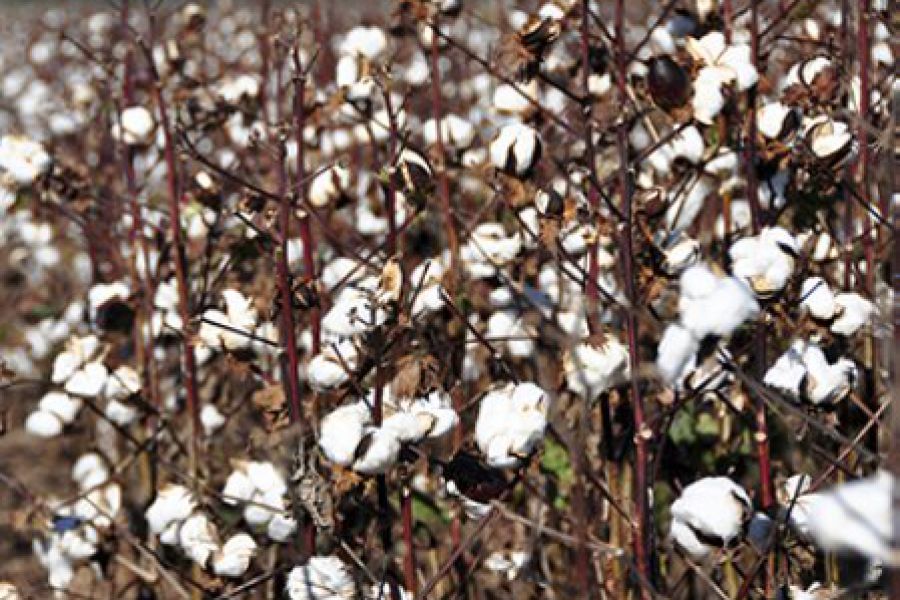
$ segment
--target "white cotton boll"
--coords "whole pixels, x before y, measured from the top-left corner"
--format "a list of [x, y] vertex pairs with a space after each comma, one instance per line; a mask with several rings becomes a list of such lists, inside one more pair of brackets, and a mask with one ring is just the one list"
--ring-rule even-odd
[[256, 487], [249, 477], [246, 470], [241, 463], [228, 477], [222, 491], [223, 502], [230, 505], [234, 505], [250, 501], [256, 491]]
[[656, 367], [665, 382], [678, 388], [683, 380], [696, 366], [696, 356], [699, 349], [699, 341], [689, 330], [676, 323], [668, 325], [660, 341], [657, 351]]
[[514, 115], [526, 115], [536, 109], [534, 103], [538, 98], [538, 83], [536, 78], [532, 82], [520, 84], [515, 87], [509, 84], [504, 83], [498, 86], [493, 95], [493, 105], [496, 111], [501, 114]]
[[69, 530], [62, 534], [59, 539], [59, 545], [62, 552], [67, 556], [74, 560], [84, 560], [89, 558], [96, 554], [97, 550], [97, 537], [96, 530], [88, 524], [76, 530]]
[[489, 465], [500, 468], [511, 468], [519, 465], [524, 458], [531, 454], [542, 440], [547, 423], [546, 418], [549, 401], [545, 392], [533, 383], [511, 384], [488, 392], [481, 400], [476, 427], [476, 442], [481, 450], [485, 454]]
[[305, 565], [294, 567], [290, 572], [287, 579], [286, 588], [290, 600], [353, 600], [356, 596], [356, 585], [349, 568], [336, 556], [312, 556]]
[[363, 401], [337, 408], [322, 419], [320, 429], [319, 445], [328, 460], [342, 466], [350, 466], [356, 457], [356, 452], [364, 435], [366, 428], [371, 421], [371, 415], [368, 407]]
[[892, 497], [894, 477], [885, 471], [880, 471], [874, 476], [840, 485], [820, 494], [818, 499], [809, 509], [809, 530], [817, 545], [823, 550], [837, 552], [850, 552], [883, 562], [886, 567], [900, 565], [900, 556], [896, 550], [891, 548], [892, 532]]
[[494, 140], [490, 143], [489, 152], [492, 163], [499, 169], [511, 175], [519, 177], [527, 176], [539, 159], [541, 154], [541, 143], [536, 131], [529, 126], [519, 123], [512, 123], [504, 126]]
[[169, 484], [159, 491], [156, 498], [147, 510], [145, 516], [151, 531], [158, 534], [173, 524], [184, 520], [193, 512], [196, 506], [196, 501], [191, 491], [182, 485]]
[[104, 410], [104, 414], [109, 420], [118, 425], [125, 427], [136, 421], [140, 415], [139, 411], [135, 408], [117, 400], [110, 400], [107, 404]]
[[834, 299], [836, 308], [837, 317], [831, 325], [831, 330], [835, 333], [846, 336], [851, 336], [869, 322], [875, 311], [875, 307], [873, 303], [854, 292], [837, 294]]
[[57, 355], [54, 361], [52, 373], [51, 377], [51, 381], [56, 384], [61, 384], [70, 378], [75, 372], [81, 364], [81, 358], [72, 352], [64, 351]]
[[697, 121], [706, 125], [711, 125], [716, 117], [725, 106], [725, 98], [721, 90], [722, 80], [713, 72], [704, 67], [695, 81], [693, 95], [691, 100], [694, 117]]
[[793, 128], [799, 124], [799, 119], [794, 109], [781, 103], [776, 101], [764, 105], [757, 110], [757, 123], [758, 131], [765, 137], [772, 140], [781, 139], [788, 135]]
[[179, 544], [187, 556], [204, 569], [210, 557], [219, 550], [218, 535], [214, 525], [204, 513], [194, 513], [182, 524], [179, 530]]
[[628, 349], [615, 337], [607, 335], [600, 346], [589, 343], [581, 343], [566, 353], [563, 359], [563, 368], [567, 386], [570, 390], [588, 400], [593, 400], [600, 394], [611, 388], [624, 383], [629, 380], [631, 373]]
[[675, 233], [666, 243], [661, 249], [663, 256], [661, 267], [668, 275], [675, 275], [679, 274], [689, 267], [695, 264], [699, 261], [701, 254], [701, 250], [699, 242], [681, 233]]
[[86, 490], [101, 484], [109, 479], [109, 471], [105, 461], [100, 455], [95, 452], [88, 452], [79, 457], [75, 463], [72, 470], [72, 478], [78, 485], [80, 490]]
[[705, 557], [712, 551], [712, 547], [701, 541], [691, 527], [677, 519], [672, 519], [670, 526], [670, 535], [677, 545], [694, 559], [701, 559]]
[[812, 120], [805, 126], [805, 136], [814, 155], [825, 161], [836, 161], [847, 153], [851, 147], [853, 135], [847, 123], [834, 120], [824, 115]]
[[34, 553], [41, 565], [48, 573], [48, 582], [51, 588], [58, 590], [66, 590], [74, 577], [74, 569], [71, 558], [65, 555], [60, 546], [58, 536], [53, 536], [49, 541], [34, 539], [32, 545]]
[[124, 400], [140, 392], [142, 385], [140, 375], [131, 367], [127, 365], [122, 365], [111, 374], [106, 381], [104, 392], [105, 397], [111, 400]]
[[[475, 128], [470, 122], [454, 114], [449, 114], [441, 120], [441, 134], [442, 142], [447, 146], [461, 150], [466, 148], [471, 145], [475, 135]], [[437, 128], [435, 119], [430, 119], [424, 123], [422, 131], [423, 139], [426, 145], [430, 146], [437, 143]]]
[[340, 53], [344, 55], [359, 55], [372, 60], [379, 58], [387, 49], [388, 40], [383, 30], [375, 26], [357, 26], [349, 31], [340, 46]]
[[357, 472], [366, 475], [382, 474], [388, 471], [398, 460], [401, 442], [392, 431], [381, 428], [369, 428], [360, 445], [365, 449], [352, 465], [352, 469]]
[[313, 178], [309, 186], [308, 193], [308, 198], [311, 205], [317, 208], [322, 208], [331, 204], [339, 199], [349, 187], [350, 183], [350, 173], [349, 169], [340, 164], [336, 164], [321, 172]]
[[706, 477], [687, 486], [671, 507], [673, 522], [678, 521], [704, 536], [719, 539], [723, 545], [728, 546], [741, 535], [743, 527], [750, 515], [751, 502], [744, 489], [726, 477]]
[[89, 289], [88, 296], [88, 304], [90, 313], [95, 317], [98, 309], [108, 302], [115, 300], [126, 300], [130, 295], [130, 291], [126, 283], [120, 281], [108, 284], [96, 284]]
[[764, 378], [764, 384], [787, 393], [796, 398], [800, 396], [801, 386], [807, 373], [807, 368], [803, 361], [803, 355], [806, 345], [803, 341], [795, 341], [789, 349], [777, 359], [775, 363], [767, 371]]
[[708, 335], [729, 336], [743, 323], [757, 314], [759, 307], [749, 288], [734, 277], [718, 277], [704, 264], [689, 267], [682, 275], [680, 281], [681, 297], [679, 301], [679, 310], [682, 326], [689, 330], [695, 337], [701, 340]]
[[352, 55], [345, 55], [340, 58], [336, 65], [335, 83], [339, 87], [344, 87], [354, 84], [359, 78], [359, 61], [357, 57]]
[[434, 420], [433, 418], [426, 414], [417, 414], [407, 411], [399, 411], [384, 419], [382, 426], [385, 430], [390, 431], [401, 443], [412, 443], [420, 441], [428, 435]]
[[120, 117], [121, 123], [115, 122], [112, 128], [112, 134], [115, 139], [123, 142], [128, 145], [143, 145], [148, 143], [152, 140], [155, 124], [153, 117], [149, 110], [141, 106], [132, 106], [123, 110]]
[[452, 400], [446, 392], [435, 390], [425, 397], [416, 399], [409, 408], [414, 414], [425, 415], [431, 418], [431, 424], [427, 435], [429, 439], [438, 439], [450, 433], [459, 423], [459, 416], [452, 406]]
[[50, 438], [55, 437], [61, 434], [64, 427], [64, 423], [55, 413], [39, 410], [31, 413], [27, 418], [24, 425], [26, 432], [32, 435], [45, 438]]
[[326, 391], [338, 387], [349, 380], [350, 376], [348, 369], [352, 372], [355, 367], [357, 356], [356, 348], [349, 339], [332, 346], [325, 348], [322, 352], [311, 359], [306, 370], [306, 376], [311, 387], [317, 391]]
[[3, 581], [4, 582], [0, 582], [0, 600], [20, 600], [20, 596], [16, 587], [11, 583]]
[[245, 74], [232, 78], [227, 78], [218, 86], [217, 93], [221, 99], [230, 104], [237, 104], [246, 98], [254, 98], [258, 96], [260, 87], [260, 81], [254, 76]]
[[832, 318], [837, 307], [834, 294], [824, 279], [815, 275], [804, 280], [801, 290], [801, 305], [807, 309], [811, 316], [817, 319], [827, 320]]
[[347, 290], [338, 297], [331, 308], [322, 319], [321, 324], [323, 331], [339, 338], [347, 338], [364, 333], [383, 323], [387, 318], [387, 312], [370, 298], [351, 290]]
[[267, 498], [282, 495], [287, 491], [287, 485], [284, 478], [272, 463], [266, 462], [251, 461], [245, 464], [245, 469], [250, 480], [257, 490], [261, 491]]
[[268, 522], [266, 532], [268, 537], [274, 541], [281, 543], [287, 542], [293, 536], [297, 529], [297, 521], [289, 515], [282, 513], [275, 513]]
[[670, 193], [668, 197], [670, 204], [665, 216], [668, 229], [673, 231], [687, 229], [694, 221], [704, 206], [706, 198], [714, 191], [712, 181], [709, 177], [702, 175], [696, 175], [690, 180], [679, 194], [678, 190], [682, 189], [680, 185], [676, 186]]
[[790, 508], [790, 525], [805, 539], [809, 539], [810, 534], [809, 523], [809, 516], [820, 496], [818, 493], [809, 493], [809, 488], [812, 480], [810, 476], [805, 474], [798, 474], [787, 479], [779, 490], [779, 501], [786, 512]]
[[13, 183], [19, 186], [31, 185], [39, 176], [49, 170], [53, 161], [41, 144], [23, 136], [11, 135], [4, 135], [0, 140], [0, 181], [7, 177]]
[[807, 369], [804, 393], [805, 398], [814, 404], [833, 404], [841, 400], [850, 392], [858, 374], [855, 362], [846, 358], [841, 358], [833, 364], [829, 364], [823, 350], [814, 344], [808, 344], [803, 353], [803, 362]]
[[39, 405], [39, 410], [51, 413], [55, 415], [65, 424], [71, 424], [75, 419], [82, 405], [82, 401], [77, 398], [73, 398], [62, 392], [49, 392], [41, 398]]
[[228, 539], [218, 552], [212, 556], [212, 567], [215, 574], [226, 577], [240, 577], [245, 574], [256, 551], [257, 546], [253, 538], [244, 533], [239, 533]]
[[509, 236], [500, 223], [492, 222], [480, 223], [472, 232], [469, 243], [463, 248], [463, 259], [479, 261], [487, 260], [495, 265], [503, 265], [513, 260], [521, 252], [522, 242], [518, 231]]
[[226, 418], [218, 409], [214, 404], [205, 404], [200, 412], [200, 418], [204, 433], [204, 435], [208, 437], [212, 435], [222, 427], [226, 423]]
[[104, 388], [107, 383], [108, 377], [108, 370], [102, 362], [96, 361], [85, 364], [80, 370], [79, 368], [66, 382], [64, 388], [68, 394], [89, 398], [96, 397]]
[[279, 495], [257, 492], [248, 504], [244, 507], [243, 516], [244, 520], [252, 527], [256, 528], [268, 525], [274, 515], [285, 510], [284, 499]]
[[496, 311], [490, 317], [487, 324], [486, 337], [490, 340], [495, 340], [495, 345], [503, 345], [512, 357], [525, 358], [532, 356], [534, 352], [534, 342], [530, 333], [524, 325], [521, 318], [513, 311]]

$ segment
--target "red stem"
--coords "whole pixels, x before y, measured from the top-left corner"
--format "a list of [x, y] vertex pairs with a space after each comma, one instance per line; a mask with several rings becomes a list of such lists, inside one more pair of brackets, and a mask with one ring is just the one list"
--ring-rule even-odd
[[413, 512], [412, 495], [410, 490], [407, 486], [403, 486], [401, 493], [401, 511], [402, 517], [403, 539], [406, 552], [404, 559], [404, 586], [409, 593], [414, 595], [417, 589], [416, 572], [416, 560], [413, 533]]

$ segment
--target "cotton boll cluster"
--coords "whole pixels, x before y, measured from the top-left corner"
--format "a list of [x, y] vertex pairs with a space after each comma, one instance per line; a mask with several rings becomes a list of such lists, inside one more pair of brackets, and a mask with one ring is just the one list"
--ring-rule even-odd
[[751, 50], [748, 44], [726, 44], [725, 37], [721, 32], [713, 31], [698, 39], [688, 38], [686, 46], [693, 59], [703, 65], [694, 82], [694, 94], [692, 100], [695, 119], [704, 124], [710, 124], [723, 108], [725, 103], [723, 88], [732, 83], [738, 91], [744, 91], [755, 85], [759, 77], [751, 59]]
[[305, 565], [294, 567], [288, 574], [286, 586], [287, 593], [290, 600], [353, 600], [357, 598], [357, 586], [347, 565], [339, 558], [335, 556], [311, 556]]
[[51, 392], [44, 395], [39, 402], [38, 408], [27, 417], [24, 425], [27, 432], [40, 437], [54, 437], [60, 434], [64, 427], [73, 423], [81, 408], [83, 402], [78, 398], [74, 398], [63, 392]]
[[52, 164], [52, 159], [41, 144], [26, 137], [11, 135], [4, 135], [0, 140], [0, 189], [7, 190], [14, 190], [19, 187], [32, 185], [38, 177], [47, 172]]
[[592, 400], [610, 388], [626, 382], [630, 377], [630, 360], [627, 348], [615, 337], [607, 335], [603, 340], [596, 344], [583, 342], [567, 353], [563, 360], [563, 368], [568, 388], [588, 400]]
[[685, 488], [671, 507], [672, 519], [670, 533], [677, 545], [694, 558], [702, 558], [708, 555], [717, 547], [727, 547], [737, 541], [743, 534], [744, 528], [750, 517], [751, 502], [745, 490], [727, 477], [707, 477], [694, 482]]
[[243, 518], [253, 528], [265, 528], [268, 536], [276, 542], [285, 542], [296, 530], [296, 522], [286, 505], [287, 484], [283, 477], [271, 463], [251, 461], [234, 461], [235, 468], [229, 476], [222, 491], [223, 501], [227, 504], [233, 505], [244, 504]]
[[547, 424], [547, 417], [551, 399], [545, 391], [533, 383], [510, 383], [490, 391], [481, 399], [475, 433], [475, 440], [490, 466], [501, 468], [513, 468], [519, 465], [535, 451], [542, 441]]
[[875, 311], [873, 303], [854, 292], [835, 294], [825, 280], [820, 277], [811, 277], [804, 280], [801, 291], [801, 303], [811, 316], [822, 321], [830, 321], [830, 328], [832, 332], [845, 336], [852, 336], [869, 322]]
[[199, 340], [211, 351], [224, 351], [235, 352], [252, 350], [265, 353], [271, 350], [270, 343], [275, 343], [271, 323], [261, 320], [254, 305], [254, 298], [243, 295], [239, 290], [227, 289], [222, 292], [225, 310], [207, 309], [203, 313], [198, 333]]

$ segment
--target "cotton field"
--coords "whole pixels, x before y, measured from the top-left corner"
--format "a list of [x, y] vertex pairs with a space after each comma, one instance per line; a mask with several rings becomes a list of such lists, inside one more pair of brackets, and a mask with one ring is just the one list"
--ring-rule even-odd
[[622, 0], [398, 0], [373, 2], [108, 0], [0, 7], [0, 600], [69, 598], [354, 600], [495, 599], [816, 599], [900, 597], [900, 417], [890, 409], [896, 378], [894, 281], [897, 267], [892, 107], [896, 17], [884, 1], [682, 0], [626, 3]]

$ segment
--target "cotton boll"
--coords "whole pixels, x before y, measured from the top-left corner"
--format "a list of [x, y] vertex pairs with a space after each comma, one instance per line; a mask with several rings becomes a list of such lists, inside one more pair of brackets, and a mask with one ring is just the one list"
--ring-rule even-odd
[[64, 388], [67, 393], [76, 396], [89, 398], [96, 397], [104, 388], [107, 383], [108, 377], [108, 373], [107, 369], [102, 362], [97, 361], [88, 363], [74, 373], [66, 382]]
[[205, 404], [200, 412], [200, 419], [204, 431], [204, 435], [208, 437], [212, 435], [222, 427], [226, 423], [226, 418], [218, 409], [214, 404]]
[[180, 522], [189, 517], [196, 507], [196, 501], [191, 491], [182, 485], [169, 484], [159, 491], [156, 498], [147, 510], [145, 516], [151, 531], [158, 534], [173, 524]]
[[152, 141], [155, 125], [153, 117], [149, 110], [141, 106], [132, 106], [123, 110], [120, 116], [121, 123], [115, 122], [112, 129], [112, 135], [115, 139], [123, 142], [128, 145], [144, 145]]
[[20, 600], [20, 596], [16, 587], [11, 583], [3, 581], [4, 582], [0, 582], [0, 600]]
[[372, 419], [367, 405], [362, 402], [356, 402], [336, 409], [324, 417], [320, 425], [319, 445], [328, 460], [336, 464], [347, 467], [351, 465], [356, 457], [356, 452], [363, 438], [366, 428]]
[[[460, 150], [469, 147], [474, 139], [475, 133], [475, 128], [470, 122], [454, 114], [449, 114], [441, 120], [441, 136], [443, 143]], [[437, 127], [434, 119], [430, 119], [423, 125], [423, 138], [426, 145], [433, 145], [437, 143]]]
[[810, 315], [817, 319], [826, 320], [831, 319], [834, 314], [837, 307], [834, 294], [825, 280], [820, 277], [816, 276], [807, 278], [803, 283], [801, 290], [801, 305], [806, 308]]
[[142, 387], [140, 375], [131, 367], [127, 365], [121, 365], [107, 378], [104, 393], [105, 397], [111, 400], [124, 400], [140, 392]]
[[352, 465], [353, 470], [364, 475], [373, 475], [386, 473], [397, 461], [401, 445], [400, 441], [393, 432], [385, 429], [375, 428], [369, 428], [360, 444], [361, 451]]
[[764, 384], [787, 393], [796, 398], [800, 396], [801, 386], [807, 373], [807, 368], [803, 361], [803, 355], [806, 345], [803, 341], [795, 341], [789, 349], [777, 359], [775, 363], [767, 371], [764, 378]]
[[95, 452], [88, 452], [79, 457], [74, 464], [72, 471], [72, 478], [78, 485], [80, 490], [85, 490], [100, 485], [109, 479], [109, 470], [105, 461], [100, 455]]
[[493, 95], [493, 105], [496, 111], [502, 114], [511, 115], [526, 116], [535, 110], [535, 103], [538, 98], [538, 84], [537, 79], [533, 79], [532, 81], [526, 84], [517, 85], [515, 88], [510, 84], [504, 83], [498, 86]]
[[195, 513], [184, 521], [179, 530], [178, 536], [179, 544], [187, 556], [204, 569], [210, 557], [219, 550], [218, 535], [214, 525], [204, 513]]
[[252, 481], [243, 465], [239, 464], [237, 468], [231, 473], [227, 479], [222, 491], [223, 502], [230, 505], [234, 505], [250, 501], [256, 491], [256, 487]]
[[729, 336], [748, 319], [753, 317], [758, 313], [759, 307], [749, 288], [734, 277], [716, 277], [705, 264], [700, 264], [689, 268], [683, 273], [680, 281], [681, 295], [679, 302], [679, 310], [682, 326], [689, 330], [696, 338], [702, 339], [708, 335]]
[[568, 388], [588, 401], [593, 400], [600, 394], [611, 388], [628, 381], [631, 375], [628, 349], [617, 339], [610, 335], [606, 335], [604, 340], [598, 345], [587, 342], [582, 343], [566, 353], [563, 359], [563, 368]]
[[897, 551], [891, 548], [892, 532], [892, 491], [895, 484], [893, 476], [884, 471], [879, 471], [875, 476], [840, 485], [820, 494], [818, 499], [809, 509], [809, 530], [817, 545], [823, 550], [837, 552], [850, 552], [883, 562], [886, 567], [900, 565], [900, 556]]
[[857, 369], [855, 363], [849, 359], [841, 358], [834, 364], [829, 364], [823, 351], [817, 346], [810, 343], [803, 352], [803, 361], [807, 369], [807, 375], [804, 388], [804, 397], [815, 405], [822, 404], [826, 405], [833, 404], [843, 399], [851, 390], [857, 378]]
[[532, 356], [534, 352], [534, 341], [531, 339], [532, 335], [519, 316], [513, 311], [496, 311], [490, 317], [487, 324], [486, 337], [490, 340], [497, 340], [497, 344], [502, 344], [512, 357], [526, 358]]
[[854, 334], [870, 320], [875, 311], [875, 307], [873, 303], [854, 292], [837, 294], [834, 299], [837, 317], [831, 324], [831, 330], [835, 333], [846, 336], [850, 336]]
[[481, 400], [475, 435], [478, 446], [485, 455], [488, 465], [499, 468], [512, 468], [518, 466], [524, 458], [531, 454], [542, 440], [547, 423], [546, 419], [548, 400], [546, 393], [539, 387], [532, 383], [512, 384], [488, 392]]
[[776, 140], [787, 138], [790, 134], [799, 124], [799, 118], [796, 112], [790, 107], [776, 101], [763, 105], [757, 112], [757, 121], [758, 131], [765, 137], [769, 139]]
[[4, 135], [0, 140], [0, 181], [6, 179], [13, 183], [11, 187], [31, 185], [39, 176], [49, 170], [53, 161], [41, 144], [23, 136], [11, 135]]
[[281, 513], [275, 513], [268, 522], [266, 532], [268, 537], [274, 541], [281, 543], [287, 542], [293, 536], [297, 529], [297, 523], [295, 519], [289, 515]]
[[284, 500], [280, 493], [262, 493], [257, 491], [249, 503], [244, 507], [243, 518], [250, 526], [255, 528], [267, 526], [274, 515], [284, 511], [285, 507]]
[[293, 568], [288, 575], [286, 587], [290, 600], [353, 600], [356, 596], [356, 584], [348, 567], [338, 558], [334, 556], [312, 556], [305, 565]]
[[140, 414], [137, 409], [122, 402], [115, 400], [110, 400], [104, 409], [104, 415], [112, 422], [122, 427], [126, 427], [137, 420]]
[[798, 248], [796, 241], [792, 235], [780, 227], [764, 228], [758, 236], [744, 238], [734, 243], [728, 251], [732, 261], [732, 270], [735, 276], [746, 280], [757, 295], [762, 298], [769, 298], [783, 289], [792, 275]]
[[340, 46], [340, 53], [344, 55], [355, 55], [362, 56], [370, 60], [378, 59], [387, 49], [388, 40], [384, 32], [379, 28], [375, 26], [357, 26], [349, 31]]
[[42, 397], [39, 403], [39, 411], [48, 412], [57, 416], [63, 424], [71, 424], [75, 419], [82, 405], [82, 401], [77, 398], [73, 398], [62, 392], [49, 392]]
[[712, 547], [700, 540], [692, 528], [678, 519], [673, 519], [670, 525], [670, 535], [677, 545], [695, 559], [701, 559], [705, 557], [712, 551]]
[[729, 545], [741, 536], [744, 525], [749, 520], [751, 503], [744, 489], [726, 477], [706, 477], [687, 486], [671, 507], [673, 522], [677, 521], [703, 536], [713, 539], [725, 546]]
[[61, 419], [54, 413], [39, 410], [31, 413], [27, 418], [24, 425], [26, 432], [32, 435], [44, 438], [51, 438], [60, 435], [63, 429], [64, 425]]
[[239, 533], [228, 539], [218, 552], [212, 556], [212, 567], [215, 574], [226, 577], [240, 577], [245, 574], [256, 551], [257, 546], [253, 538], [244, 533]]
[[418, 442], [426, 437], [434, 422], [434, 418], [426, 414], [415, 414], [411, 412], [401, 411], [392, 415], [384, 420], [382, 427], [386, 430], [390, 431], [397, 439], [404, 443]]
[[680, 184], [674, 187], [670, 192], [667, 199], [670, 204], [665, 217], [667, 226], [671, 231], [682, 230], [689, 228], [705, 205], [706, 200], [714, 190], [711, 178], [702, 174], [688, 176], [692, 177], [683, 188]]
[[784, 511], [790, 510], [790, 525], [805, 539], [809, 539], [810, 534], [809, 523], [809, 515], [815, 504], [819, 500], [820, 494], [808, 492], [812, 480], [810, 476], [805, 474], [798, 474], [787, 479], [778, 491], [778, 499]]
[[511, 175], [519, 177], [526, 177], [540, 158], [541, 152], [541, 143], [536, 131], [529, 126], [519, 123], [515, 123], [504, 126], [491, 144], [489, 150], [492, 163], [499, 169]]
[[345, 192], [349, 188], [350, 182], [350, 173], [349, 169], [340, 164], [336, 164], [324, 170], [314, 177], [309, 185], [308, 198], [311, 205], [317, 208], [323, 208], [337, 201]]
[[387, 312], [373, 300], [352, 290], [347, 290], [338, 297], [332, 307], [323, 317], [321, 323], [323, 331], [339, 338], [346, 338], [364, 333], [381, 324], [387, 319]]
[[660, 374], [665, 382], [678, 388], [683, 380], [694, 368], [696, 364], [696, 356], [699, 349], [699, 342], [689, 330], [674, 322], [666, 328], [658, 346], [656, 364]]
[[306, 370], [306, 374], [310, 385], [315, 391], [325, 391], [336, 388], [349, 380], [350, 374], [348, 370], [352, 371], [355, 367], [357, 358], [357, 350], [350, 340], [346, 340], [331, 347], [325, 348], [322, 352], [311, 359]]

